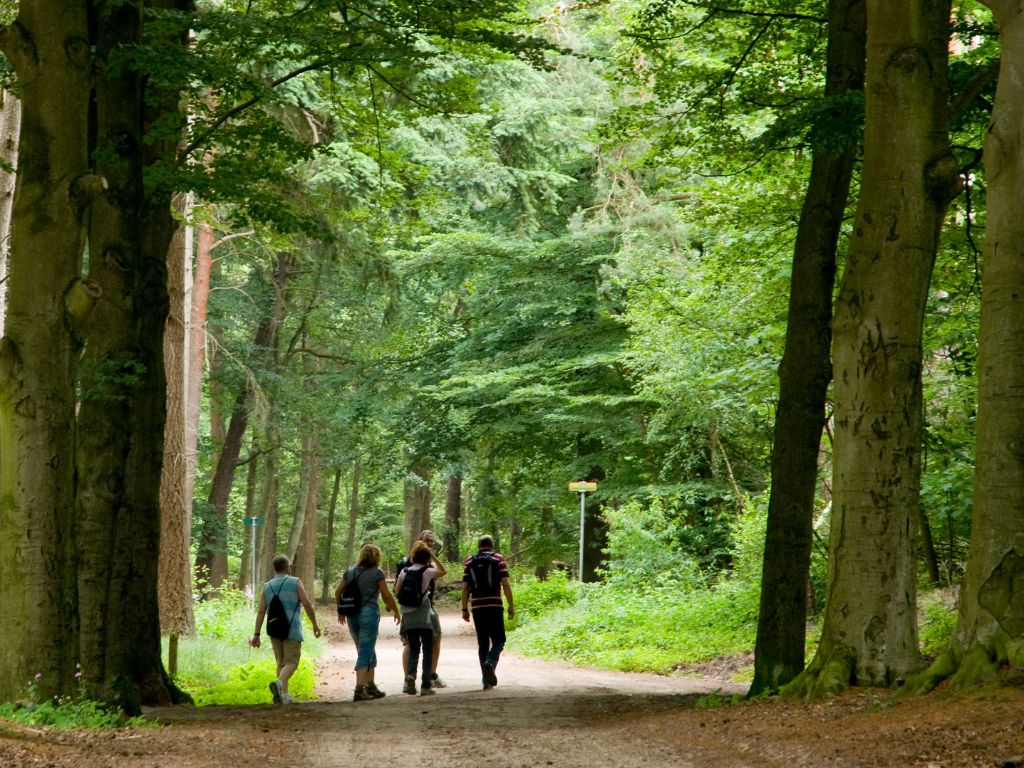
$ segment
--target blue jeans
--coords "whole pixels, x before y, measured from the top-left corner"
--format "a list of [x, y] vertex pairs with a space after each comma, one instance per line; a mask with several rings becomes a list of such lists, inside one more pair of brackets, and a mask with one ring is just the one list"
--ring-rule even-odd
[[379, 630], [380, 615], [378, 606], [374, 603], [362, 606], [358, 614], [348, 618], [349, 631], [358, 648], [357, 658], [355, 666], [355, 670], [376, 668], [377, 662], [375, 647]]

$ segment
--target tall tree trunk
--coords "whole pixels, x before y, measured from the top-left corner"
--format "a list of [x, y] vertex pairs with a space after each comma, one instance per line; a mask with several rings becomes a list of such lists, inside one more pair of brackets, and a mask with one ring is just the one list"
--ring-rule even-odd
[[355, 532], [361, 510], [360, 503], [361, 459], [357, 457], [354, 463], [349, 508], [346, 544], [346, 566], [354, 565], [356, 551]]
[[21, 103], [10, 91], [0, 90], [0, 163], [4, 166], [0, 168], [0, 337], [4, 336], [4, 328], [6, 307], [7, 281], [11, 223], [13, 208], [19, 139], [21, 127]]
[[[196, 561], [196, 566], [207, 571], [209, 588], [215, 591], [227, 577], [227, 508], [240, 453], [242, 441], [248, 425], [252, 394], [246, 385], [236, 395], [229, 425], [221, 451], [209, 495]], [[271, 361], [278, 331], [283, 320], [287, 299], [287, 286], [292, 268], [293, 258], [288, 253], [278, 253], [272, 280], [273, 295], [266, 314], [255, 334], [254, 344], [257, 350], [262, 350], [265, 361]]]
[[406, 551], [410, 550], [421, 532], [430, 525], [430, 470], [422, 465], [417, 465], [407, 477], [405, 482], [403, 504]]
[[315, 464], [310, 471], [309, 487], [306, 496], [306, 506], [301, 536], [296, 559], [298, 564], [295, 574], [303, 581], [310, 593], [313, 593], [316, 573], [316, 540], [319, 528], [319, 522], [317, 514], [319, 487], [319, 473]]
[[342, 476], [342, 471], [339, 467], [335, 469], [333, 486], [329, 505], [324, 547], [322, 559], [322, 585], [321, 600], [328, 603], [333, 593], [332, 554], [333, 550], [335, 519]]
[[[191, 284], [189, 307], [190, 315], [188, 326], [188, 356], [186, 360], [186, 411], [185, 418], [186, 498], [191, 509], [193, 500], [197, 466], [203, 375], [205, 369], [207, 332], [206, 321], [212, 273], [213, 232], [208, 223], [202, 222], [198, 226], [198, 234], [196, 245], [195, 267]], [[211, 433], [216, 422], [214, 411], [211, 407]], [[222, 444], [223, 436], [222, 430], [219, 444]]]
[[278, 518], [278, 500], [277, 459], [276, 448], [279, 444], [279, 436], [275, 428], [269, 428], [267, 432], [268, 451], [265, 462], [265, 474], [263, 490], [261, 496], [259, 516], [265, 520], [262, 533], [259, 538], [258, 565], [256, 585], [272, 577], [273, 571], [272, 561], [277, 552]]
[[460, 562], [460, 546], [462, 502], [462, 476], [453, 472], [448, 478], [445, 509], [445, 526], [443, 536], [444, 557], [450, 562], [456, 563]]
[[[81, 662], [84, 679], [97, 683], [99, 696], [135, 712], [141, 703], [170, 703], [176, 693], [162, 668], [157, 594], [160, 526], [159, 497], [166, 401], [162, 340], [168, 311], [167, 252], [174, 230], [170, 189], [146, 185], [147, 171], [176, 156], [175, 137], [144, 140], [154, 121], [166, 121], [178, 111], [179, 94], [147, 91], [148, 79], [132, 66], [116, 66], [107, 60], [144, 41], [145, 7], [140, 0], [97, 9], [95, 51], [98, 61], [94, 95], [96, 149], [94, 161], [107, 182], [107, 193], [94, 199], [89, 218], [90, 275], [103, 289], [84, 351], [77, 439], [78, 576]], [[183, 10], [170, 2], [150, 5]], [[184, 45], [186, 28], [175, 33]]]
[[913, 531], [919, 499], [922, 428], [921, 329], [940, 224], [949, 201], [960, 191], [959, 168], [949, 149], [947, 129], [947, 46], [950, 11], [949, 0], [914, 0], [896, 5], [887, 0], [868, 0], [868, 37], [864, 166], [855, 227], [834, 321], [835, 443], [829, 586], [821, 640], [813, 664], [792, 685], [792, 692], [826, 696], [851, 685], [888, 687], [901, 682], [921, 664], [917, 641]]
[[295, 561], [295, 556], [302, 540], [302, 529], [306, 521], [306, 512], [309, 508], [309, 495], [312, 489], [314, 468], [313, 452], [316, 440], [309, 434], [302, 438], [302, 468], [299, 480], [299, 497], [295, 502], [295, 513], [292, 517], [292, 527], [288, 537], [288, 544], [285, 548], [285, 553], [294, 565]]
[[997, 680], [1001, 666], [1024, 667], [1024, 439], [1024, 369], [1019, 362], [1024, 359], [1024, 222], [1020, 215], [1020, 203], [1024, 196], [1024, 100], [1019, 86], [1024, 75], [1024, 7], [1009, 0], [983, 0], [993, 11], [999, 28], [1001, 54], [997, 90], [983, 154], [988, 184], [981, 316], [979, 338], [979, 394], [976, 436], [976, 460], [971, 540], [964, 581], [960, 591], [959, 615], [949, 651], [938, 658], [916, 685], [928, 689], [951, 674], [957, 687]]
[[39, 691], [44, 697], [71, 692], [77, 652], [76, 583], [71, 559], [74, 548], [73, 529], [74, 447], [75, 363], [96, 290], [80, 278], [84, 240], [82, 218], [91, 196], [101, 189], [101, 180], [90, 174], [87, 117], [92, 71], [86, 6], [66, 0], [38, 0], [21, 4], [16, 22], [5, 30], [0, 42], [21, 83], [22, 127], [12, 223], [6, 332], [0, 343], [0, 497], [3, 501], [0, 528], [0, 614], [8, 618], [0, 661], [0, 699], [12, 700], [24, 695], [26, 682], [39, 672]]
[[[775, 419], [771, 468], [771, 482], [753, 679], [749, 696], [776, 690], [803, 671], [815, 493], [827, 391], [831, 378], [831, 321], [838, 237], [846, 206], [857, 147], [852, 139], [845, 148], [815, 147], [810, 176], [797, 230], [792, 269], [785, 346], [779, 369], [779, 401]], [[865, 0], [831, 0], [829, 4], [829, 37], [825, 97], [863, 90], [866, 40]]]
[[242, 543], [241, 559], [237, 587], [244, 590], [248, 587], [255, 591], [256, 583], [254, 567], [255, 562], [252, 550], [252, 528], [249, 521], [256, 516], [256, 494], [258, 486], [259, 470], [260, 461], [258, 445], [254, 435], [251, 444], [251, 451], [246, 474], [246, 492], [244, 516], [246, 521], [243, 529], [246, 535]]
[[[189, 352], [186, 318], [186, 272], [191, 270], [191, 227], [186, 223], [177, 227], [168, 252], [168, 276], [167, 283], [170, 306], [164, 333], [164, 354], [167, 384], [167, 416], [164, 434], [164, 447], [160, 497], [160, 555], [158, 571], [158, 592], [161, 632], [191, 636], [195, 630], [193, 607], [190, 547], [192, 512], [186, 427], [187, 397], [186, 371]], [[187, 223], [190, 206], [187, 194], [178, 194], [174, 203]]]

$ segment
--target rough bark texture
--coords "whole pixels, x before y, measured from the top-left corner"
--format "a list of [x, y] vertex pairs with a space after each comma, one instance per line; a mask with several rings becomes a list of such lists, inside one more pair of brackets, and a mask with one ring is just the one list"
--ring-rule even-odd
[[[164, 450], [160, 495], [160, 555], [158, 573], [158, 587], [161, 633], [193, 636], [195, 629], [192, 595], [192, 578], [190, 548], [192, 516], [192, 501], [189, 481], [188, 440], [186, 424], [188, 387], [186, 382], [189, 338], [187, 325], [186, 272], [191, 270], [191, 227], [182, 223], [177, 227], [168, 252], [167, 284], [170, 310], [166, 321], [164, 337], [164, 355], [167, 384], [167, 416], [164, 434]], [[185, 194], [176, 196], [175, 206], [187, 220], [189, 203]]]
[[967, 686], [996, 679], [1001, 667], [1024, 668], [1024, 367], [1019, 362], [1024, 359], [1024, 222], [1019, 211], [1024, 194], [1024, 90], [1024, 10], [1018, 1], [987, 0], [985, 4], [993, 9], [1000, 32], [1001, 59], [995, 100], [984, 153], [988, 189], [979, 349], [979, 397], [976, 434], [976, 462], [971, 542], [964, 581], [960, 593], [959, 617], [949, 653], [942, 655], [914, 684], [915, 690], [928, 689], [952, 674], [954, 685]]
[[0, 42], [21, 83], [22, 128], [12, 224], [6, 335], [0, 343], [0, 612], [7, 620], [0, 660], [0, 700], [23, 696], [27, 682], [40, 673], [39, 690], [45, 696], [69, 691], [77, 655], [72, 525], [73, 473], [74, 374], [78, 345], [71, 331], [87, 320], [86, 312], [72, 319], [65, 313], [65, 295], [79, 279], [84, 240], [81, 217], [88, 200], [81, 195], [90, 185], [86, 119], [92, 66], [85, 6], [65, 0], [40, 0], [21, 4], [17, 21], [5, 31]]
[[144, 2], [133, 0], [96, 9], [94, 115], [97, 171], [106, 179], [106, 191], [92, 202], [89, 223], [89, 276], [103, 289], [84, 351], [76, 452], [80, 653], [83, 676], [102, 698], [135, 712], [141, 703], [170, 703], [178, 697], [164, 672], [161, 659], [157, 591], [160, 529], [159, 496], [166, 404], [162, 341], [168, 310], [166, 257], [174, 228], [169, 189], [144, 186], [144, 170], [174, 155], [176, 143], [172, 138], [143, 141], [151, 123], [176, 112], [178, 95], [147, 92], [146, 76], [131, 67], [110, 60], [144, 41]]
[[888, 0], [869, 0], [864, 166], [854, 232], [834, 320], [835, 440], [829, 586], [821, 643], [812, 665], [786, 689], [792, 694], [829, 695], [850, 685], [893, 686], [920, 666], [915, 615], [915, 564], [912, 532], [919, 498], [922, 425], [921, 394], [921, 327], [940, 223], [948, 202], [960, 189], [959, 169], [949, 150], [947, 130], [947, 44], [950, 9], [948, 0], [914, 0], [896, 5]]
[[191, 506], [194, 492], [197, 464], [202, 383], [206, 359], [206, 320], [212, 272], [213, 232], [207, 223], [199, 223], [195, 261], [189, 301], [190, 317], [188, 324], [188, 356], [186, 360], [186, 408], [185, 421], [186, 489], [185, 494]]
[[[775, 421], [771, 470], [772, 482], [769, 504], [753, 682], [749, 696], [777, 690], [803, 671], [815, 492], [821, 436], [824, 423], [826, 394], [831, 378], [831, 321], [838, 237], [847, 202], [856, 149], [852, 141], [846, 149], [816, 148], [797, 232], [792, 269], [785, 347], [779, 370], [779, 401]], [[829, 8], [829, 40], [825, 95], [831, 96], [863, 89], [865, 52], [865, 0], [831, 0]]]
[[4, 333], [5, 312], [6, 304], [8, 259], [10, 251], [10, 232], [15, 186], [18, 147], [21, 125], [21, 109], [20, 102], [11, 92], [0, 90], [0, 338]]

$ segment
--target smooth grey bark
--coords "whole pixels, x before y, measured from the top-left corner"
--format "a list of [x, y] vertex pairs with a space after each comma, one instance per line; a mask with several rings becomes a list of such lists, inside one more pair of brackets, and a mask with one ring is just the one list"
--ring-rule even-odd
[[0, 613], [8, 618], [0, 661], [0, 699], [12, 700], [24, 695], [27, 682], [39, 673], [39, 693], [45, 697], [70, 692], [77, 652], [78, 629], [73, 551], [74, 430], [75, 376], [81, 329], [88, 321], [97, 294], [93, 287], [81, 281], [85, 209], [103, 184], [90, 172], [87, 121], [92, 66], [86, 6], [66, 0], [40, 0], [21, 4], [16, 22], [0, 32], [0, 45], [21, 83], [22, 127], [19, 145], [19, 166], [11, 225], [6, 332], [0, 343], [0, 585]]
[[1024, 198], [1024, 100], [1020, 86], [1024, 76], [1024, 6], [1009, 0], [982, 0], [993, 10], [999, 30], [1001, 57], [995, 99], [984, 150], [987, 190], [981, 316], [979, 335], [979, 379], [972, 533], [964, 580], [960, 590], [959, 615], [949, 651], [941, 655], [927, 671], [913, 681], [913, 690], [928, 690], [952, 675], [952, 685], [962, 687], [998, 680], [1001, 667], [1024, 668], [1024, 434], [1024, 321], [1024, 220], [1021, 216], [1021, 202]]
[[10, 231], [14, 197], [18, 148], [21, 126], [21, 103], [10, 91], [0, 90], [0, 338], [4, 333], [6, 307], [8, 259], [10, 252]]
[[[805, 659], [808, 583], [813, 535], [814, 506], [827, 392], [831, 377], [831, 321], [839, 232], [846, 208], [857, 147], [852, 138], [846, 148], [815, 147], [810, 176], [798, 226], [791, 275], [785, 346], [779, 369], [779, 400], [775, 419], [771, 466], [771, 482], [753, 677], [748, 696], [777, 690], [803, 671]], [[863, 90], [866, 40], [865, 0], [831, 0], [829, 4], [829, 32], [825, 97]]]
[[333, 549], [335, 522], [342, 477], [342, 468], [335, 468], [333, 485], [328, 510], [327, 522], [322, 560], [322, 584], [321, 601], [326, 603], [330, 600], [333, 593], [332, 555]]
[[916, 580], [913, 531], [919, 499], [922, 428], [921, 333], [925, 306], [941, 221], [950, 200], [961, 190], [959, 167], [950, 151], [947, 128], [949, 1], [913, 0], [898, 5], [885, 0], [868, 0], [865, 142], [862, 181], [853, 234], [833, 324], [835, 415], [833, 509], [830, 536], [829, 588], [820, 645], [811, 666], [785, 689], [788, 694], [830, 695], [851, 685], [887, 687], [897, 685], [920, 666], [916, 619]]

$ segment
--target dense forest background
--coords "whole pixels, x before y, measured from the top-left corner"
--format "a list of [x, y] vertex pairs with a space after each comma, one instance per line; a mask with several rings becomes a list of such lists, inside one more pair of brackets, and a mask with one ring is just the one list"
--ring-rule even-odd
[[[1023, 22], [1004, 3], [859, 0], [511, 2], [102, 2], [70, 15], [59, 0], [11, 6], [3, 46], [10, 68], [4, 99], [6, 226], [10, 228], [3, 394], [4, 547], [0, 553], [0, 609], [18, 611], [24, 653], [4, 662], [0, 693], [10, 695], [37, 668], [61, 690], [80, 661], [98, 695], [128, 703], [175, 694], [152, 651], [158, 617], [163, 634], [194, 632], [193, 601], [265, 580], [275, 552], [293, 557], [297, 574], [325, 600], [362, 541], [374, 540], [393, 564], [424, 527], [439, 533], [444, 558], [456, 563], [490, 532], [518, 575], [543, 574], [559, 561], [577, 571], [580, 504], [568, 481], [597, 481], [585, 504], [582, 580], [612, 589], [663, 590], [751, 585], [737, 605], [761, 618], [754, 689], [776, 690], [803, 670], [808, 616], [823, 639], [802, 693], [852, 684], [896, 684], [920, 669], [915, 588], [958, 587], [966, 574], [978, 496], [979, 332], [990, 231], [992, 138], [1008, 54], [1004, 37]], [[949, 676], [980, 643], [976, 677], [1020, 657], [1019, 540], [1012, 497], [990, 497], [981, 544], [992, 561], [961, 608], [961, 630], [930, 682]], [[21, 607], [34, 585], [52, 596], [53, 622], [69, 634], [41, 649], [32, 638], [37, 614]], [[996, 485], [1019, 487], [1014, 436], [993, 437]], [[145, 585], [129, 598], [154, 605], [148, 616], [116, 617], [110, 598], [126, 583]], [[30, 456], [51, 456], [59, 493], [31, 492]], [[32, 450], [22, 448], [41, 411], [24, 408], [25, 394], [60, 406]], [[993, 346], [987, 359], [1016, 376], [1018, 351]], [[1003, 205], [1020, 199], [1008, 160]], [[986, 297], [1020, 285], [1007, 275]], [[24, 565], [26, 551], [44, 552], [40, 566]], [[999, 404], [989, 422], [1015, 422]]]

